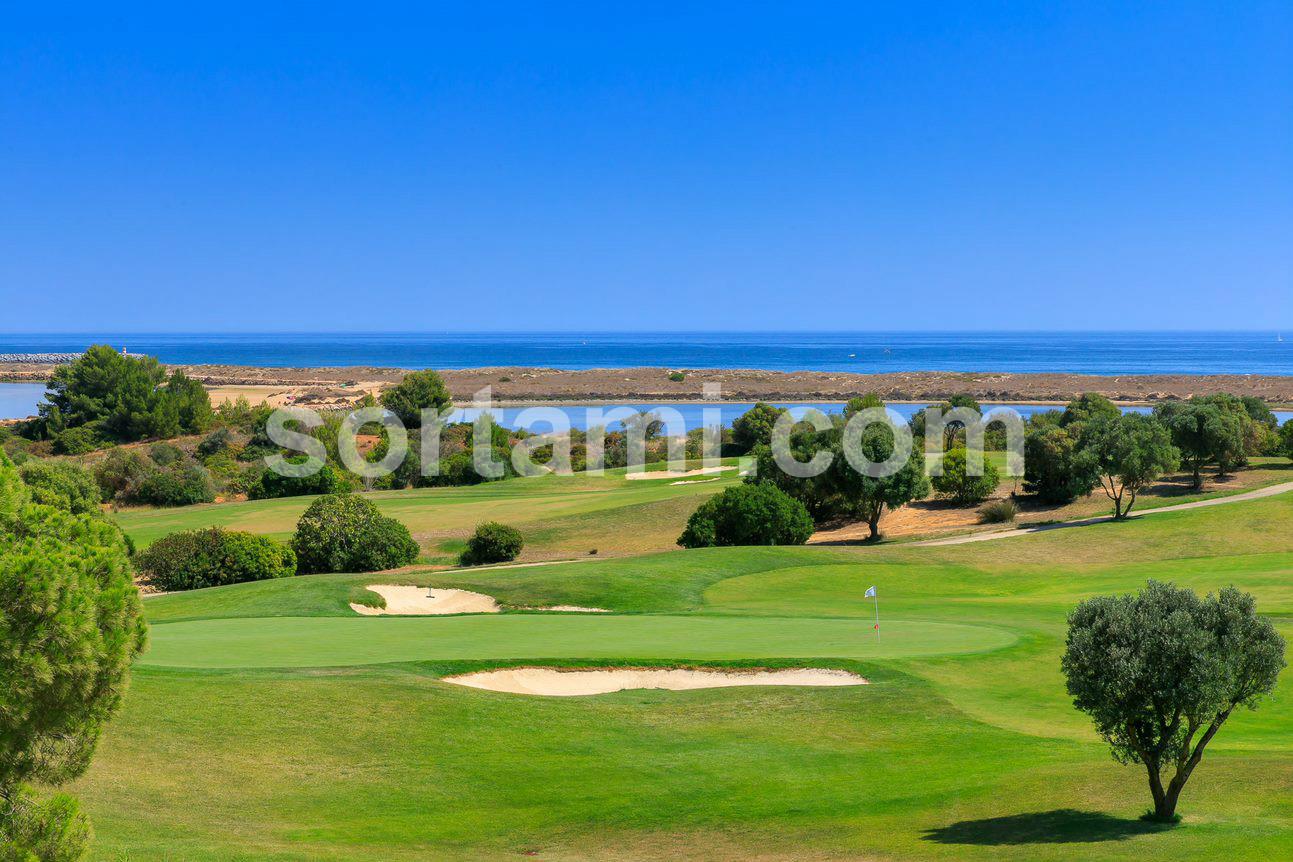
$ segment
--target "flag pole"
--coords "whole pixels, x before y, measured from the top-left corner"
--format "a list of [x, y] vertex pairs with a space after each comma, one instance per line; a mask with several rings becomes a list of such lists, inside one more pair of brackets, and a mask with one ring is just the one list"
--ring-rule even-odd
[[878, 593], [873, 594], [873, 599], [875, 603], [875, 626], [874, 628], [876, 639], [878, 642], [880, 638], [880, 624], [878, 606]]

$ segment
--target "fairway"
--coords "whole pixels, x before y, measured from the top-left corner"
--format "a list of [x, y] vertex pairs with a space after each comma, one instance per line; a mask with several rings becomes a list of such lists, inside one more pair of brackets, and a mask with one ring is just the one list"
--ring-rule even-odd
[[821, 619], [786, 617], [631, 616], [518, 614], [501, 616], [461, 616], [438, 619], [347, 619], [335, 617], [213, 620], [171, 623], [154, 627], [150, 652], [143, 657], [142, 664], [177, 667], [218, 668], [322, 667], [435, 660], [545, 658], [700, 660], [727, 660], [823, 657], [880, 659], [987, 651], [1008, 646], [1016, 640], [1010, 632], [987, 626], [903, 620], [886, 621], [881, 638], [876, 638], [871, 622], [855, 619]]

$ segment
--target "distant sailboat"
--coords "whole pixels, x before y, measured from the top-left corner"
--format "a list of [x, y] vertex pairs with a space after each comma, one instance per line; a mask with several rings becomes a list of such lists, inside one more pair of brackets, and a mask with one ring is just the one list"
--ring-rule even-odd
[[1277, 337], [1277, 342], [1281, 343], [1285, 342], [1284, 341], [1282, 334], [1278, 334]]

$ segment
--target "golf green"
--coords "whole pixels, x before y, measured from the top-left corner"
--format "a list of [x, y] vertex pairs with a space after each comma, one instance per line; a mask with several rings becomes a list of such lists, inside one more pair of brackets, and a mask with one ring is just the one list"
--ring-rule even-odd
[[484, 659], [634, 658], [672, 660], [714, 660], [829, 657], [857, 659], [878, 659], [985, 652], [1010, 646], [1017, 638], [1006, 629], [989, 626], [910, 620], [887, 620], [878, 639], [869, 621], [859, 619], [674, 615], [593, 616], [517, 614], [436, 618], [250, 618], [201, 620], [154, 625], [150, 650], [140, 661], [155, 666], [210, 668], [326, 667], [431, 660]]

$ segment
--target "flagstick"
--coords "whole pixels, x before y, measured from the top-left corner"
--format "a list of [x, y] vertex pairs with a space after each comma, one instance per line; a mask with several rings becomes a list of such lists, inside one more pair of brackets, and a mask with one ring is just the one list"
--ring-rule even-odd
[[879, 614], [878, 607], [878, 593], [873, 596], [875, 604], [875, 634], [878, 642], [880, 638]]

